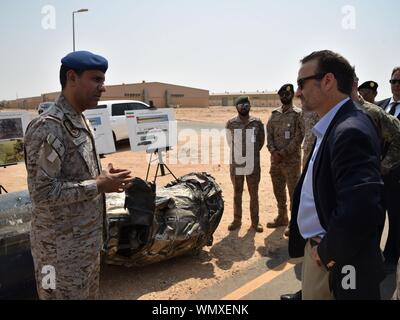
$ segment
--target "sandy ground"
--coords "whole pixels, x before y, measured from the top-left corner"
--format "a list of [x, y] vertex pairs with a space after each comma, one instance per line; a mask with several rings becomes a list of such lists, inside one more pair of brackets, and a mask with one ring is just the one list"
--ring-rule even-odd
[[[225, 164], [178, 164], [168, 165], [177, 177], [193, 171], [205, 171], [214, 176], [222, 189], [225, 202], [225, 211], [221, 222], [214, 235], [214, 244], [210, 247], [205, 247], [198, 256], [186, 256], [141, 268], [129, 268], [114, 266], [103, 266], [101, 280], [101, 297], [105, 299], [187, 299], [202, 289], [218, 283], [222, 280], [248, 268], [251, 264], [262, 257], [274, 255], [277, 249], [287, 246], [287, 241], [283, 236], [283, 228], [273, 230], [264, 228], [264, 233], [255, 233], [250, 229], [249, 199], [246, 185], [243, 198], [243, 223], [241, 229], [236, 232], [228, 232], [227, 227], [233, 217], [233, 191], [229, 176], [229, 166]], [[272, 186], [269, 174], [270, 161], [268, 150], [264, 146], [261, 159], [262, 175], [259, 192], [260, 204], [260, 221], [263, 226], [277, 215], [276, 203], [272, 190]], [[147, 167], [146, 152], [132, 153], [128, 142], [118, 144], [116, 153], [109, 155], [102, 159], [103, 166], [110, 162], [116, 167], [130, 169], [136, 177], [145, 178]], [[177, 120], [196, 121], [224, 124], [230, 118], [236, 115], [236, 110], [232, 107], [211, 107], [204, 109], [176, 109]], [[26, 173], [24, 163], [0, 169], [0, 183], [10, 192], [26, 189]], [[268, 108], [254, 108], [251, 113], [266, 123], [272, 109]], [[173, 179], [171, 175], [157, 178], [157, 185], [164, 185]], [[150, 178], [154, 177], [155, 167], [151, 167]], [[189, 152], [198, 153], [198, 150], [185, 150]]]

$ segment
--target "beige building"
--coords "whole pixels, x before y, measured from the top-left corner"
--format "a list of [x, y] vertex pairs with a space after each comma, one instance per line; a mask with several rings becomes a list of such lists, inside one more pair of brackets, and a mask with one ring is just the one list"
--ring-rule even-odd
[[[106, 86], [106, 91], [102, 96], [102, 100], [137, 100], [145, 102], [153, 101], [154, 106], [162, 108], [165, 107], [209, 107], [209, 90], [200, 89], [177, 85], [157, 82], [141, 82], [143, 83], [130, 84], [112, 85]], [[47, 93], [37, 97], [31, 97], [8, 101], [3, 102], [3, 108], [30, 109], [36, 109], [39, 103], [47, 101], [54, 101], [60, 92]]]
[[[235, 106], [235, 100], [240, 96], [249, 96], [252, 107], [271, 107], [276, 108], [282, 106], [280, 101], [279, 96], [276, 92], [246, 92], [242, 92], [230, 93], [228, 92], [224, 93], [220, 93], [210, 94], [209, 99], [209, 106]], [[297, 106], [301, 106], [300, 102], [296, 97], [293, 102]]]

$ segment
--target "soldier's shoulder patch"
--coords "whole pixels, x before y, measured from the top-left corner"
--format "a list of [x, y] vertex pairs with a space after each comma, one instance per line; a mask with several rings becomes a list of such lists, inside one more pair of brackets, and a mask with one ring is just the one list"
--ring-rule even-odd
[[75, 127], [69, 119], [67, 119], [63, 121], [64, 126], [70, 135], [74, 138], [78, 138], [80, 135], [80, 130]]
[[49, 117], [56, 120], [62, 121], [62, 120], [64, 117], [64, 112], [55, 104], [48, 109], [46, 113], [43, 113], [43, 116], [44, 118]]
[[47, 136], [46, 140], [47, 142], [54, 150], [58, 155], [61, 159], [62, 158], [65, 152], [65, 148], [63, 144], [60, 139], [53, 134], [51, 133], [50, 132]]

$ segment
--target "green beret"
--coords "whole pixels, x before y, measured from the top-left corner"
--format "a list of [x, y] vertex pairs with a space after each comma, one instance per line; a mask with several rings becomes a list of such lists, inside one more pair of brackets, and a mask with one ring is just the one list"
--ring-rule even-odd
[[284, 91], [288, 91], [292, 93], [294, 93], [294, 86], [291, 84], [287, 84], [283, 85], [278, 91], [278, 95], [279, 94]]
[[358, 87], [358, 90], [363, 89], [370, 89], [374, 91], [377, 91], [378, 85], [379, 84], [373, 81], [367, 81], [365, 82]]
[[249, 98], [248, 96], [241, 96], [237, 98], [235, 103], [236, 107], [238, 104], [250, 103]]

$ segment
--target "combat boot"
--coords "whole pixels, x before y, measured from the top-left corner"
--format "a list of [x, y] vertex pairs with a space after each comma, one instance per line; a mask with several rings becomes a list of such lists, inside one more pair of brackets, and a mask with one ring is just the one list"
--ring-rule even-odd
[[229, 223], [228, 229], [229, 231], [233, 231], [240, 228], [241, 226], [241, 221], [237, 220], [233, 220], [233, 221], [230, 225]]
[[261, 224], [259, 223], [257, 224], [252, 224], [252, 228], [258, 233], [259, 233], [263, 232], [263, 228]]
[[267, 224], [267, 228], [277, 228], [283, 226], [288, 226], [289, 222], [287, 215], [278, 215], [278, 217], [273, 220], [275, 221], [271, 222], [268, 222]]

